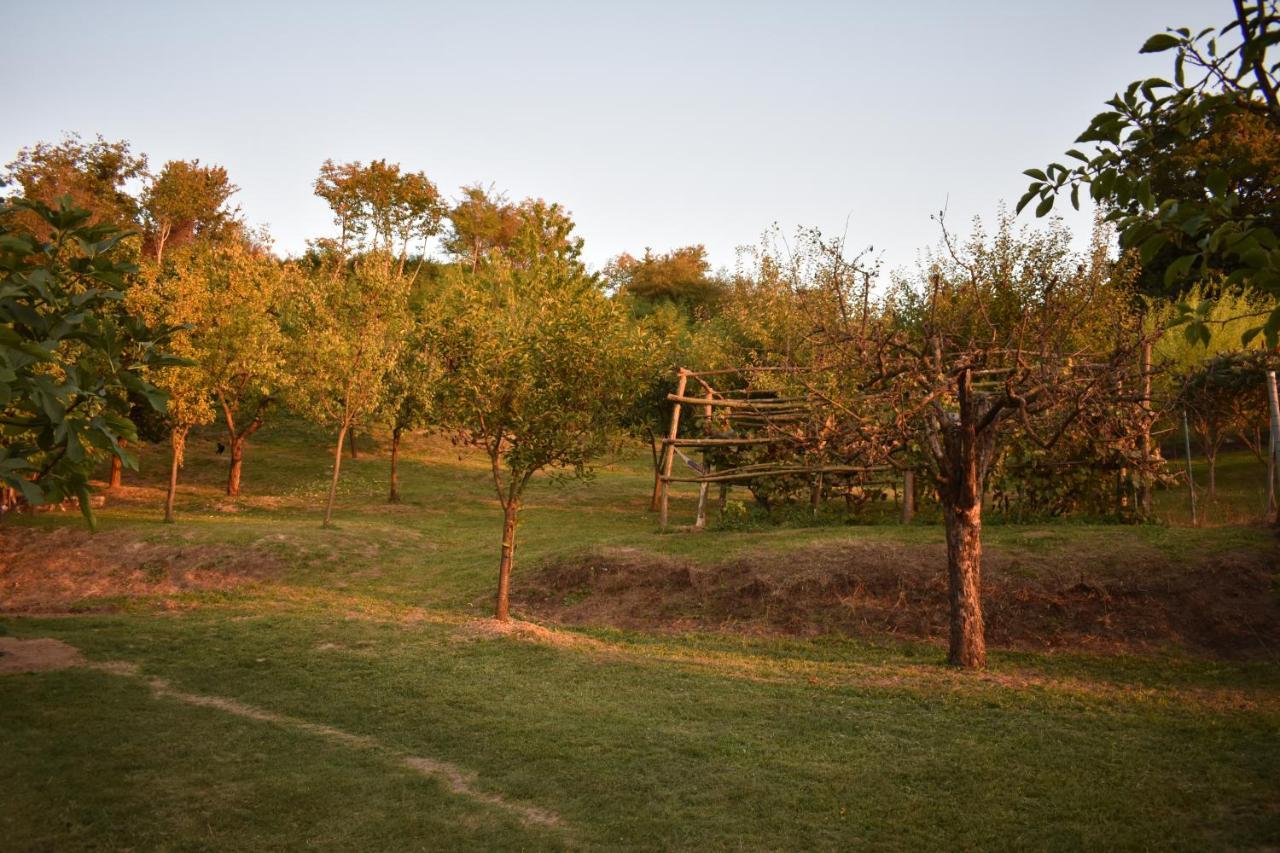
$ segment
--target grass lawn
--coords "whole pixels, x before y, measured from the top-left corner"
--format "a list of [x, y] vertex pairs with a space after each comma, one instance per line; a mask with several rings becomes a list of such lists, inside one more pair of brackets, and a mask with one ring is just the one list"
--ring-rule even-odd
[[[105, 541], [248, 548], [278, 566], [269, 582], [232, 589], [89, 602], [66, 614], [0, 616], [0, 634], [59, 639], [76, 647], [90, 666], [0, 676], [0, 849], [22, 850], [133, 849], [564, 849], [1275, 848], [1280, 842], [1280, 670], [1275, 658], [1235, 661], [1181, 654], [1110, 656], [994, 650], [989, 673], [965, 676], [945, 669], [941, 648], [924, 642], [548, 628], [505, 637], [476, 627], [492, 595], [501, 518], [484, 465], [438, 441], [411, 442], [402, 470], [403, 505], [385, 505], [386, 457], [369, 444], [358, 461], [345, 460], [335, 530], [318, 527], [328, 459], [322, 438], [288, 422], [265, 430], [246, 454], [242, 500], [219, 496], [224, 460], [213, 452], [213, 433], [192, 441], [175, 526], [159, 523], [165, 458], [154, 449], [100, 515]], [[521, 529], [517, 573], [552, 555], [605, 544], [709, 561], [744, 550], [859, 538], [940, 543], [943, 531], [930, 524], [755, 529], [660, 535], [649, 512], [647, 458], [626, 452], [585, 484], [535, 483]], [[986, 542], [1070, 549], [1073, 542], [1142, 540], [1177, 560], [1190, 549], [1276, 548], [1273, 533], [1236, 522], [1255, 501], [1255, 463], [1234, 455], [1220, 464], [1220, 495], [1201, 530], [1183, 526], [1184, 493], [1161, 494], [1162, 525], [991, 525]], [[3, 522], [46, 529], [77, 526], [79, 516], [46, 512]], [[692, 517], [693, 489], [679, 494], [672, 517]]]

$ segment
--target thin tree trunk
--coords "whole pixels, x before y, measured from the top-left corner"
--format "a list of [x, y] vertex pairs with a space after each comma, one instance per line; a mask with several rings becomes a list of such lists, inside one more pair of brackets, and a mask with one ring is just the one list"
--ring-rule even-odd
[[350, 432], [349, 445], [349, 449], [350, 455], [353, 460], [358, 459], [357, 442], [357, 435], [356, 431], [353, 427]]
[[390, 489], [388, 502], [394, 504], [399, 503], [401, 499], [398, 486], [398, 458], [401, 436], [401, 427], [393, 427], [392, 436], [390, 462]]
[[331, 526], [331, 517], [336, 495], [336, 490], [339, 478], [342, 455], [342, 451], [348, 428], [345, 423], [340, 428], [335, 449], [333, 470], [322, 527], [327, 528]]
[[1151, 472], [1152, 444], [1151, 438], [1152, 344], [1147, 339], [1142, 345], [1140, 361], [1141, 377], [1141, 402], [1143, 422], [1140, 438], [1140, 449], [1142, 460], [1142, 466], [1139, 472], [1137, 504], [1138, 513], [1143, 520], [1149, 519], [1152, 512], [1152, 476]]
[[171, 468], [165, 506], [164, 523], [174, 523], [174, 508], [179, 470], [182, 465], [187, 429], [175, 427], [171, 432], [170, 438], [171, 444]]
[[1216, 463], [1217, 449], [1206, 447], [1206, 457], [1208, 473], [1208, 496], [1213, 499], [1216, 495]]
[[513, 499], [505, 505], [502, 546], [500, 561], [495, 617], [498, 621], [509, 622], [509, 599], [510, 577], [514, 561], [519, 503]]
[[654, 479], [651, 500], [650, 511], [655, 512], [660, 510], [662, 485], [661, 479], [662, 467], [662, 455], [659, 449], [658, 440], [652, 429], [648, 430], [653, 466]]
[[947, 542], [950, 609], [950, 637], [949, 664], [972, 670], [986, 665], [984, 626], [981, 603], [981, 540], [981, 506], [976, 504], [967, 508], [944, 506]]
[[245, 437], [231, 437], [229, 448], [230, 458], [226, 494], [233, 497], [241, 495], [241, 474]]

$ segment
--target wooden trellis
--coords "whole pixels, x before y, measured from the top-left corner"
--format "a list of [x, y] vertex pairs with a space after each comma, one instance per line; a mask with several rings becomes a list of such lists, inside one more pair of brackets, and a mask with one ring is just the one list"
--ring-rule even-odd
[[[675, 391], [666, 397], [673, 405], [668, 433], [663, 442], [659, 479], [660, 526], [664, 531], [668, 528], [670, 484], [674, 482], [698, 483], [699, 491], [695, 528], [704, 527], [709, 487], [713, 482], [724, 489], [729, 483], [753, 481], [764, 477], [806, 475], [814, 478], [813, 502], [816, 508], [820, 495], [823, 475], [880, 474], [897, 471], [890, 465], [879, 466], [784, 462], [747, 465], [715, 470], [707, 463], [707, 451], [712, 449], [791, 445], [804, 446], [804, 439], [795, 433], [796, 427], [813, 422], [821, 413], [821, 406], [811, 397], [780, 397], [773, 393], [754, 390], [720, 391], [709, 382], [710, 377], [729, 375], [749, 375], [769, 368], [749, 368], [694, 372], [683, 368], [678, 372]], [[700, 414], [704, 433], [719, 417], [729, 426], [767, 432], [763, 435], [679, 437], [682, 414], [686, 405]], [[907, 477], [903, 509], [904, 520], [911, 520], [911, 480]], [[682, 456], [693, 474], [676, 476], [673, 471], [676, 455]], [[703, 463], [699, 465], [684, 453], [681, 448], [703, 449]], [[690, 381], [699, 385], [699, 395], [690, 395]]]

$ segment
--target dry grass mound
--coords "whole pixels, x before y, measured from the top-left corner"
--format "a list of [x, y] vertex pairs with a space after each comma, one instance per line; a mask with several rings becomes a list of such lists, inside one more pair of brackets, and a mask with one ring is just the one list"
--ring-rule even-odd
[[125, 532], [89, 533], [83, 529], [61, 527], [50, 530], [34, 528], [11, 528], [0, 531], [0, 612], [50, 613], [92, 607], [95, 599], [140, 596], [166, 596], [189, 591], [230, 588], [264, 580], [279, 572], [277, 559], [245, 546], [145, 542]]
[[[840, 633], [867, 637], [889, 635], [944, 642], [949, 628], [944, 546], [850, 541], [786, 550], [758, 550], [708, 566], [631, 549], [598, 550], [548, 562], [521, 579], [516, 601], [527, 612], [564, 623], [646, 630], [698, 630], [798, 634]], [[1276, 555], [1249, 551], [1219, 553], [1176, 565], [1152, 546], [1128, 542], [1122, 547], [1067, 546], [1057, 551], [987, 548], [984, 554], [984, 597], [988, 641], [997, 646], [1038, 650], [1068, 648], [1100, 652], [1149, 651], [1171, 646], [1222, 656], [1275, 656], [1280, 653], [1280, 598], [1273, 583], [1279, 568]]]

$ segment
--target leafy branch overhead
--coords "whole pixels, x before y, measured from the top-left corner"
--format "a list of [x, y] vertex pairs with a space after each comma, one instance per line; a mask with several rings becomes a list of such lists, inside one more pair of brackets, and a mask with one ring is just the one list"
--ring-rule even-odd
[[[55, 502], [75, 495], [91, 526], [94, 522], [88, 495], [88, 480], [95, 462], [107, 453], [136, 468], [134, 456], [120, 444], [122, 439], [137, 440], [137, 429], [129, 418], [131, 394], [163, 412], [167, 397], [144, 377], [148, 369], [185, 364], [162, 350], [173, 328], [149, 326], [118, 307], [135, 266], [117, 260], [114, 251], [130, 233], [109, 224], [89, 225], [91, 213], [63, 198], [56, 207], [21, 198], [0, 205], [0, 426], [5, 440], [0, 445], [0, 482], [21, 492], [30, 503]], [[38, 219], [46, 241], [18, 221]]]
[[[1151, 36], [1142, 47], [1142, 53], [1174, 53], [1172, 80], [1154, 77], [1134, 82], [1108, 102], [1109, 109], [1096, 115], [1077, 142], [1090, 148], [1067, 150], [1068, 162], [1025, 170], [1032, 180], [1017, 206], [1018, 212], [1034, 203], [1037, 217], [1048, 214], [1063, 194], [1078, 209], [1082, 185], [1117, 228], [1122, 250], [1136, 252], [1150, 272], [1159, 272], [1158, 285], [1167, 293], [1184, 291], [1198, 280], [1207, 279], [1280, 294], [1280, 103], [1277, 99], [1277, 63], [1270, 51], [1280, 40], [1277, 0], [1235, 1], [1235, 17], [1222, 26], [1198, 31], [1180, 27]], [[1245, 344], [1262, 332], [1272, 348], [1280, 335], [1280, 309], [1274, 309], [1245, 334]], [[1189, 310], [1182, 315], [1189, 338], [1204, 337], [1204, 318]]]

